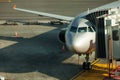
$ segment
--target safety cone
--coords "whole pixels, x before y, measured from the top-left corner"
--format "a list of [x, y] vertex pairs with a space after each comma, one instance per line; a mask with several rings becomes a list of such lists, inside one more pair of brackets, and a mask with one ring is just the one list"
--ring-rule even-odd
[[14, 32], [14, 37], [18, 37], [18, 33], [16, 32]]
[[62, 49], [62, 52], [65, 52], [65, 46], [63, 44], [61, 51]]

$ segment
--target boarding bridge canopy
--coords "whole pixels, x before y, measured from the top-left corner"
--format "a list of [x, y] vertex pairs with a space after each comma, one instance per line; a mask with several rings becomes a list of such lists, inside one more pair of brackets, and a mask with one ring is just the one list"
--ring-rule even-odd
[[[109, 26], [109, 27], [119, 25], [115, 23], [118, 22], [120, 22], [120, 18], [118, 18], [120, 14], [120, 9], [119, 8], [115, 8], [113, 9], [98, 11], [97, 11], [93, 13], [88, 14], [86, 17], [94, 26], [93, 28], [96, 30], [96, 58], [106, 58], [108, 54], [107, 49], [108, 49], [107, 46], [109, 44], [106, 44], [106, 38], [107, 40], [106, 35], [106, 26], [110, 25]], [[110, 19], [106, 19], [108, 20], [105, 19], [109, 17], [111, 17], [111, 21]], [[119, 43], [120, 45], [120, 42]]]
[[[106, 39], [106, 45], [112, 44], [111, 45], [111, 47], [110, 45], [111, 49], [111, 52], [107, 51], [107, 50], [106, 48], [106, 52], [110, 54], [111, 56], [109, 57], [113, 58], [112, 57], [117, 60], [118, 59], [120, 59], [120, 8], [116, 8], [109, 10], [109, 15], [105, 17], [105, 26], [107, 31], [106, 35], [111, 37], [111, 43], [107, 44], [108, 43]], [[106, 38], [107, 40], [107, 37]], [[107, 49], [107, 46], [106, 47]]]
[[[116, 8], [108, 10], [108, 14], [104, 14], [100, 16], [97, 17], [96, 22], [97, 20], [96, 25], [96, 53], [97, 53], [96, 57], [101, 58], [107, 58], [110, 53], [111, 55], [109, 56], [116, 58], [120, 58], [120, 53], [119, 55], [120, 49], [120, 32], [119, 28], [120, 24], [119, 26], [120, 18], [120, 10], [119, 8]], [[118, 33], [118, 37], [117, 35]]]
[[106, 50], [105, 45], [105, 41], [103, 40], [105, 37], [104, 33], [105, 35], [104, 30], [104, 18], [100, 18], [98, 19], [97, 17], [107, 14], [108, 14], [108, 10], [103, 10], [101, 11], [97, 11], [93, 13], [88, 14], [86, 17], [94, 26], [93, 28], [95, 29], [96, 33], [96, 39], [97, 37], [96, 42], [96, 46], [97, 44], [96, 49], [96, 58], [106, 58], [106, 53], [105, 48]]

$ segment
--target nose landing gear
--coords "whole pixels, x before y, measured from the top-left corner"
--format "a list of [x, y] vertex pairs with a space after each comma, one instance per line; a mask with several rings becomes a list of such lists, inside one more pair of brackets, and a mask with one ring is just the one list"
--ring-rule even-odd
[[86, 54], [85, 60], [87, 61], [85, 62], [83, 62], [83, 69], [88, 70], [92, 69], [91, 68], [91, 63], [89, 61], [89, 54]]

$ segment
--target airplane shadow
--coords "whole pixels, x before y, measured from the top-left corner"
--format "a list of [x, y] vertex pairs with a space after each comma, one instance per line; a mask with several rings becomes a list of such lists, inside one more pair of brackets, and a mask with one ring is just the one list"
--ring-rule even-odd
[[59, 31], [59, 29], [55, 29], [53, 30], [52, 30], [34, 37], [30, 38], [16, 37], [10, 37], [0, 36], [0, 40], [4, 40], [17, 41], [18, 43], [9, 46], [4, 48], [0, 49], [0, 72], [17, 73], [22, 73], [38, 71], [38, 72], [46, 74], [50, 76], [52, 76], [61, 80], [67, 80], [71, 78], [71, 76], [72, 76], [77, 73], [79, 69], [78, 70], [78, 65], [72, 64], [66, 64], [62, 63], [64, 60], [72, 56], [73, 55], [72, 53], [68, 51], [64, 53], [63, 54], [61, 50], [62, 44], [58, 42], [57, 35]]

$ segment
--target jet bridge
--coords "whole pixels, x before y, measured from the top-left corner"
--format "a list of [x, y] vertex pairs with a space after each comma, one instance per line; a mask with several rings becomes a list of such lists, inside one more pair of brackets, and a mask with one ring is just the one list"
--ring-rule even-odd
[[107, 58], [107, 56], [108, 58], [108, 53], [112, 54], [110, 55], [109, 56], [116, 58], [114, 59], [120, 59], [120, 53], [119, 55], [120, 49], [120, 28], [119, 30], [120, 26], [120, 8], [113, 8], [115, 9], [111, 9], [99, 11], [92, 13], [86, 16], [87, 19], [94, 25], [93, 27], [96, 31], [96, 58]]
[[106, 19], [104, 21], [105, 25], [105, 29], [106, 33], [105, 32], [106, 38], [105, 36], [106, 47], [105, 45], [106, 49], [106, 53], [109, 53], [107, 54], [112, 60], [112, 58], [116, 60], [118, 60], [119, 59], [120, 61], [120, 8], [115, 8], [110, 10], [109, 9], [109, 14], [103, 18]]
[[120, 21], [120, 8], [116, 8], [112, 9], [109, 9], [107, 14], [103, 14], [103, 15], [97, 17], [96, 22], [96, 55], [97, 53], [96, 57], [99, 58], [107, 58], [109, 57], [111, 59], [120, 59], [120, 53], [119, 55], [120, 49], [120, 23], [119, 25]]
[[101, 11], [97, 11], [86, 16], [87, 19], [94, 25], [93, 28], [95, 29], [96, 33], [96, 51], [97, 55], [96, 53], [96, 58], [106, 58], [106, 52], [105, 49], [106, 51], [105, 44], [105, 40], [102, 39], [105, 39], [105, 33], [104, 28], [105, 30], [104, 22], [104, 18], [96, 18], [103, 15], [108, 14], [108, 10], [103, 10]]

